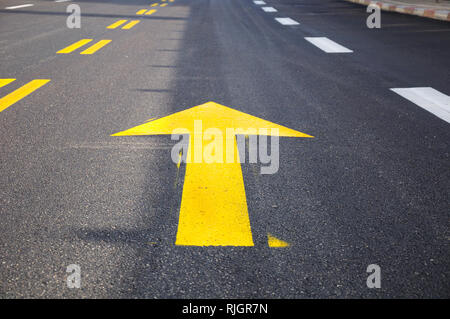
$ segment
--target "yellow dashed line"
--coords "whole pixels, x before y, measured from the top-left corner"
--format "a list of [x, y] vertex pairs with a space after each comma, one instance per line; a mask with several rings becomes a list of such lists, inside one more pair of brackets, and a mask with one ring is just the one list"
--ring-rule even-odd
[[149, 11], [144, 14], [146, 15], [150, 15], [156, 12], [158, 10], [154, 9], [151, 9], [153, 10], [149, 10]]
[[130, 29], [134, 26], [140, 22], [140, 20], [133, 20], [127, 24], [126, 25], [121, 28], [123, 29]]
[[92, 39], [83, 39], [79, 41], [78, 41], [71, 45], [57, 52], [59, 54], [67, 54], [72, 52], [88, 43], [92, 41]]
[[14, 79], [0, 79], [0, 88], [7, 85], [12, 82], [16, 80]]
[[110, 42], [112, 41], [110, 40], [100, 40], [100, 41], [93, 45], [87, 49], [81, 52], [80, 54], [86, 55], [88, 54], [92, 54], [94, 53], [106, 45]]
[[[1, 112], [18, 101], [30, 94], [34, 91], [36, 90], [50, 81], [49, 79], [36, 79], [24, 85], [11, 93], [0, 99], [0, 112]], [[10, 79], [5, 79], [8, 80]]]
[[109, 29], [114, 29], [118, 27], [128, 21], [126, 20], [118, 20], [118, 21], [112, 24], [107, 27]]

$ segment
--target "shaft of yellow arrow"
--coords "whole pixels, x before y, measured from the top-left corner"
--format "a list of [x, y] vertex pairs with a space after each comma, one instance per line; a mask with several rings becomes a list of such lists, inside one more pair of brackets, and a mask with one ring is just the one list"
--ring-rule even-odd
[[[247, 205], [242, 170], [239, 161], [232, 163], [187, 163], [181, 203], [178, 230], [176, 240], [176, 245], [206, 246], [254, 246], [253, 242]], [[237, 140], [233, 137], [234, 151], [238, 158]], [[190, 146], [186, 158], [193, 158], [190, 153], [194, 147]], [[202, 151], [197, 148], [194, 152]]]

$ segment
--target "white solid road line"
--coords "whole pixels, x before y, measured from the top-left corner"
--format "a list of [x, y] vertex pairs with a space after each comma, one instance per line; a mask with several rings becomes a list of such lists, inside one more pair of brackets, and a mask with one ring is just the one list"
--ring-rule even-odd
[[23, 8], [27, 7], [34, 6], [34, 4], [22, 4], [24, 5], [13, 6], [7, 7], [4, 9], [10, 10], [14, 9]]
[[352, 53], [353, 51], [329, 39], [325, 37], [305, 37], [305, 39], [314, 45], [322, 50], [327, 53]]
[[450, 123], [450, 96], [446, 95], [435, 89], [430, 87], [417, 87], [413, 88], [391, 88], [392, 91], [396, 93], [426, 110], [430, 112], [436, 116], [442, 119], [448, 123]]
[[285, 25], [298, 25], [301, 24], [296, 21], [290, 18], [276, 18], [274, 19], [280, 23], [280, 24]]
[[266, 12], [277, 12], [277, 9], [276, 9], [272, 7], [262, 7], [262, 11], [263, 10]]
[[65, 2], [72, 1], [70, 0], [55, 0], [56, 3]]
[[254, 4], [259, 5], [263, 5], [267, 4], [263, 1], [254, 1], [253, 0]]

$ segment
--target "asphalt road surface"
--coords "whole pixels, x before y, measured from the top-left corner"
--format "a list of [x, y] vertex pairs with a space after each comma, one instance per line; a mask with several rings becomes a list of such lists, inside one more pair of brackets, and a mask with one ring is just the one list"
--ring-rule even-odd
[[[52, 298], [333, 298], [450, 297], [450, 233], [449, 229], [450, 187], [450, 125], [444, 114], [439, 116], [424, 108], [425, 103], [449, 107], [450, 83], [450, 25], [446, 22], [382, 11], [380, 29], [368, 29], [366, 7], [339, 0], [264, 0], [266, 5], [247, 0], [180, 0], [155, 2], [140, 0], [56, 2], [52, 0], [1, 0], [0, 17], [0, 151], [0, 298]], [[312, 138], [279, 137], [279, 172], [262, 176], [259, 162], [241, 164], [253, 245], [177, 245], [176, 240], [187, 163], [176, 164], [171, 159], [171, 150], [175, 143], [169, 136], [110, 136], [115, 133], [211, 101], [315, 137]], [[66, 7], [74, 2], [81, 7], [81, 28], [68, 29]], [[382, 287], [369, 289], [366, 284], [368, 264], [380, 265]], [[67, 287], [67, 265], [80, 265], [81, 289]], [[390, 89], [426, 87], [418, 104]], [[329, 38], [328, 50], [343, 49], [342, 53], [328, 53], [304, 38]], [[56, 53], [83, 39], [93, 39], [79, 48]], [[121, 28], [133, 20], [141, 21], [125, 30]], [[106, 28], [119, 20], [128, 20], [119, 26]], [[276, 12], [263, 11], [265, 6], [275, 8]], [[215, 182], [227, 183], [227, 177]]]

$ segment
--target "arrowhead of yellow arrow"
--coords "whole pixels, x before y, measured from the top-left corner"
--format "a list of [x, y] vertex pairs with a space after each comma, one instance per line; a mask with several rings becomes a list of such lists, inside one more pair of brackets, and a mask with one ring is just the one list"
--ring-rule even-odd
[[[271, 129], [278, 129], [278, 136], [293, 137], [313, 137], [309, 135], [262, 119], [233, 109], [214, 102], [207, 102], [207, 103], [190, 108], [159, 119], [151, 121], [124, 131], [119, 132], [112, 135], [113, 136], [148, 135], [162, 135], [171, 134], [177, 129], [184, 128], [193, 133], [194, 127], [194, 120], [202, 120], [204, 128], [216, 128], [225, 130], [226, 128], [247, 130], [250, 129], [268, 129], [264, 135], [272, 135]], [[262, 134], [260, 131], [258, 134]]]

